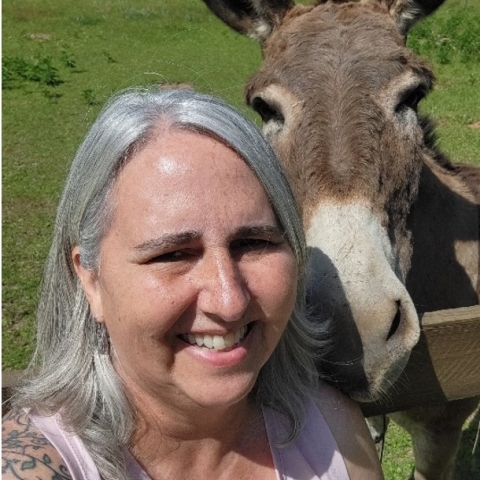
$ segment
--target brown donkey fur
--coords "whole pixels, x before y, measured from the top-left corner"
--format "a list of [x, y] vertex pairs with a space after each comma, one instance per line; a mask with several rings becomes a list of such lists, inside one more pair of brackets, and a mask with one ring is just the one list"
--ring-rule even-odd
[[[417, 20], [435, 10], [444, 0], [409, 0], [321, 1], [315, 6], [296, 6], [289, 0], [204, 1], [227, 25], [260, 41], [264, 60], [261, 68], [248, 83], [246, 91], [247, 102], [262, 115], [265, 132], [283, 164], [302, 211], [310, 253], [309, 300], [319, 318], [331, 318], [337, 344], [320, 367], [344, 392], [359, 400], [377, 399], [396, 381], [419, 337], [418, 312], [474, 305], [479, 303], [480, 168], [452, 164], [436, 147], [431, 123], [417, 113], [417, 103], [431, 90], [434, 79], [428, 65], [405, 47], [406, 33]], [[414, 447], [416, 480], [451, 480], [463, 422], [479, 401], [477, 398], [438, 404], [395, 414], [393, 418], [411, 433]]]

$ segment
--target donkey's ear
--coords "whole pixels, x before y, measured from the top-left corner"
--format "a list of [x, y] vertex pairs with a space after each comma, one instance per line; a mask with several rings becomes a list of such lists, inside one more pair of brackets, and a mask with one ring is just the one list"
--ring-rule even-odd
[[206, 5], [224, 22], [233, 29], [241, 33], [257, 40], [262, 43], [269, 37], [275, 27], [280, 24], [284, 16], [294, 5], [293, 0], [203, 0]]
[[386, 5], [399, 27], [403, 34], [406, 35], [411, 27], [418, 21], [434, 12], [446, 0], [380, 0], [380, 2]]

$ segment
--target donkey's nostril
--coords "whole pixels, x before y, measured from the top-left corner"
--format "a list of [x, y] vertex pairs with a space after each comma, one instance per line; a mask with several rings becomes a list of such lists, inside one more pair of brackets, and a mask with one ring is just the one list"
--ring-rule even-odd
[[400, 325], [401, 319], [401, 310], [400, 305], [401, 307], [401, 303], [400, 301], [396, 301], [397, 306], [397, 310], [388, 334], [386, 339], [387, 341], [395, 334], [398, 329]]

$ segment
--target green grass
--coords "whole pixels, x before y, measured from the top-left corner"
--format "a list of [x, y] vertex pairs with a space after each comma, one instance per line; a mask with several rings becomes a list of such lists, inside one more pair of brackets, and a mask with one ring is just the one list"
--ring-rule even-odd
[[414, 463], [413, 460], [413, 454], [411, 442], [409, 437], [402, 429], [392, 422], [389, 423], [383, 451], [382, 467], [386, 480], [407, 480], [413, 470]]
[[473, 0], [450, 0], [433, 15], [415, 26], [409, 38], [408, 45], [421, 56], [429, 60], [433, 66], [437, 81], [435, 89], [427, 98], [423, 107], [437, 122], [441, 148], [455, 160], [471, 163], [480, 163], [480, 13], [480, 4]]
[[[3, 0], [3, 6], [3, 279], [3, 369], [24, 368], [33, 349], [35, 308], [43, 263], [48, 250], [56, 207], [68, 166], [79, 143], [104, 102], [112, 93], [129, 86], [163, 82], [191, 82], [202, 91], [222, 96], [258, 122], [258, 118], [243, 105], [243, 87], [247, 78], [260, 65], [261, 57], [257, 43], [232, 32], [212, 15], [199, 0], [112, 0], [105, 2], [97, 0]], [[416, 27], [409, 39], [409, 45], [433, 65], [438, 79], [436, 89], [423, 104], [423, 110], [431, 113], [437, 122], [441, 147], [455, 160], [480, 164], [480, 4], [475, 0], [449, 0], [435, 15]], [[402, 430], [391, 428], [387, 440], [384, 465], [387, 480], [408, 479], [412, 464], [410, 442]], [[466, 435], [469, 443], [461, 453], [458, 480], [478, 477], [479, 446], [476, 451], [477, 463], [473, 465], [471, 450], [474, 430]]]

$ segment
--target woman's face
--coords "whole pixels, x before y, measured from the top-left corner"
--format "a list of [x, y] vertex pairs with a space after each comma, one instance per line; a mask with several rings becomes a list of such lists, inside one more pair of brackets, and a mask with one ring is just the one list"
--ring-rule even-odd
[[230, 405], [246, 397], [254, 385], [260, 370], [275, 349], [294, 307], [297, 277], [296, 261], [271, 208], [265, 192], [248, 166], [230, 149], [210, 137], [190, 132], [176, 132], [159, 135], [129, 161], [119, 176], [113, 195], [114, 208], [113, 221], [101, 244], [100, 265], [97, 275], [79, 266], [78, 247], [74, 251], [74, 260], [95, 317], [107, 326], [114, 353], [115, 367], [132, 394], [144, 395], [177, 405], [187, 401], [206, 406]]

